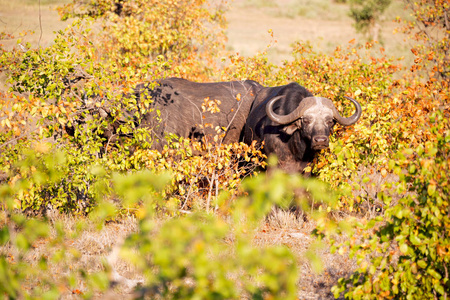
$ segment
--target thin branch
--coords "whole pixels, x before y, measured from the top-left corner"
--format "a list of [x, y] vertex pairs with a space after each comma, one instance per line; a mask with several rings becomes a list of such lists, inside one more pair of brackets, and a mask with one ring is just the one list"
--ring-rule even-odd
[[42, 38], [43, 32], [42, 26], [41, 11], [41, 0], [39, 0], [39, 21], [40, 31], [40, 35], [38, 43], [39, 48], [40, 47], [40, 43]]
[[444, 14], [445, 25], [447, 34], [449, 34], [450, 28], [450, 24], [448, 16], [448, 11], [445, 11]]

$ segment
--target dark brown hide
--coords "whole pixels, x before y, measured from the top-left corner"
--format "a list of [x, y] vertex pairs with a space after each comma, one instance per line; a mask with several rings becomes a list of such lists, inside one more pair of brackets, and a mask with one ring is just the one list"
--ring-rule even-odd
[[[151, 112], [144, 116], [141, 126], [147, 127], [151, 129], [157, 141], [155, 148], [160, 149], [165, 143], [164, 136], [168, 133], [197, 140], [205, 138], [211, 139], [217, 133], [215, 129], [217, 126], [228, 129], [222, 143], [229, 143], [238, 142], [253, 101], [258, 91], [263, 87], [257, 83], [249, 80], [241, 81], [209, 83], [198, 83], [178, 78], [169, 78], [159, 81], [155, 88], [150, 89], [148, 84], [141, 84], [137, 86], [135, 93], [137, 97], [151, 97], [153, 101], [152, 107], [160, 112], [159, 120], [155, 119], [156, 113]], [[219, 112], [212, 113], [201, 109], [206, 99], [220, 101]]]

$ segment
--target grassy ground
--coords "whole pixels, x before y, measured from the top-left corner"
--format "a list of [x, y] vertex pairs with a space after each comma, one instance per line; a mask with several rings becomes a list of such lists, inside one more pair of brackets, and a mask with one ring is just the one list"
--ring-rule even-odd
[[[348, 6], [329, 0], [317, 0], [313, 1], [299, 0], [235, 0], [230, 3], [230, 8], [226, 15], [228, 22], [228, 38], [227, 49], [245, 56], [253, 55], [257, 52], [268, 51], [269, 59], [276, 64], [290, 58], [292, 43], [299, 41], [310, 41], [317, 51], [331, 52], [339, 45], [345, 44], [354, 39], [359, 42], [365, 42], [365, 37], [357, 33], [352, 25], [352, 20], [348, 15]], [[29, 42], [33, 45], [48, 46], [53, 40], [55, 31], [62, 29], [67, 26], [68, 22], [61, 22], [55, 9], [57, 5], [67, 2], [69, 0], [41, 0], [41, 6], [37, 0], [0, 0], [0, 30], [18, 36], [21, 32], [31, 31], [36, 33], [22, 38], [24, 42]], [[398, 24], [392, 22], [399, 12], [404, 18], [407, 14], [402, 8], [402, 2], [397, 0], [388, 9], [383, 19], [381, 37], [381, 41], [387, 52], [399, 57], [410, 55], [409, 46], [404, 43], [404, 37], [400, 34], [392, 34]], [[14, 40], [1, 40], [0, 43], [10, 47], [16, 44]], [[273, 30], [273, 38], [267, 31]]]
[[[282, 0], [278, 1], [268, 0], [235, 0], [227, 16], [229, 22], [228, 31], [228, 49], [237, 52], [245, 56], [254, 54], [258, 51], [268, 51], [269, 59], [273, 62], [277, 63], [290, 59], [291, 45], [297, 41], [310, 41], [316, 51], [331, 52], [339, 45], [345, 45], [354, 38], [357, 42], [365, 43], [366, 39], [362, 34], [357, 33], [352, 25], [353, 21], [348, 15], [349, 6], [328, 0], [317, 0], [313, 1], [299, 0]], [[386, 52], [396, 56], [410, 56], [409, 45], [404, 44], [404, 35], [393, 33], [398, 24], [393, 21], [399, 13], [403, 17], [407, 17], [407, 13], [402, 8], [402, 1], [394, 1], [383, 16], [380, 42], [386, 48]], [[267, 31], [273, 30], [273, 40]], [[266, 48], [270, 44], [270, 48]]]
[[[29, 42], [33, 45], [39, 45], [43, 47], [47, 46], [52, 43], [54, 36], [54, 32], [62, 29], [67, 26], [67, 22], [61, 22], [55, 9], [58, 5], [69, 1], [61, 0], [41, 0], [39, 6], [39, 0], [16, 0], [12, 1], [4, 0], [0, 0], [0, 30], [18, 37], [25, 32], [35, 32], [23, 38], [24, 43]], [[15, 40], [0, 40], [0, 43], [6, 46], [15, 46]]]

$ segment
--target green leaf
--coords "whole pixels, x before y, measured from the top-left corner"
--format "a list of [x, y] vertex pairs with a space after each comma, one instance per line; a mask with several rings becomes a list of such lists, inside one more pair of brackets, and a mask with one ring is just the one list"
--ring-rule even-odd
[[10, 238], [9, 229], [7, 226], [3, 226], [0, 230], [0, 245], [4, 246], [8, 241], [9, 243]]
[[27, 250], [29, 249], [31, 245], [29, 241], [24, 235], [23, 233], [18, 233], [16, 237], [16, 244], [18, 248], [23, 250]]
[[436, 189], [436, 185], [434, 184], [429, 184], [427, 190], [427, 192], [429, 196], [433, 196], [435, 193]]
[[94, 288], [102, 291], [106, 290], [109, 285], [109, 282], [107, 274], [104, 272], [98, 272], [100, 273], [95, 273], [90, 275], [89, 278], [90, 283]]
[[443, 277], [435, 270], [433, 269], [428, 269], [427, 272], [428, 273], [435, 278], [439, 280]]
[[428, 266], [426, 262], [423, 260], [418, 260], [417, 263], [419, 266], [420, 267], [424, 269]]
[[400, 251], [405, 254], [407, 254], [408, 250], [408, 245], [406, 243], [402, 243], [401, 245], [400, 243]]
[[438, 283], [436, 283], [434, 284], [434, 288], [440, 295], [444, 295], [445, 293], [444, 287]]
[[409, 240], [410, 238], [411, 243], [414, 245], [419, 245], [421, 244], [421, 240], [418, 237], [414, 235], [410, 235]]

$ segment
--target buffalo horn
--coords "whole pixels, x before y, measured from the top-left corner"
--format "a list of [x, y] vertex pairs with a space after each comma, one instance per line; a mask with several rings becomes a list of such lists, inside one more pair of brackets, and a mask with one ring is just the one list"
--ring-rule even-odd
[[283, 125], [291, 123], [296, 120], [302, 116], [305, 110], [313, 105], [316, 101], [314, 97], [309, 97], [302, 100], [297, 108], [292, 112], [286, 115], [279, 115], [274, 112], [273, 107], [274, 103], [285, 96], [277, 96], [272, 99], [267, 103], [266, 108], [266, 112], [269, 118], [273, 121], [279, 124]]
[[347, 99], [351, 101], [354, 105], [356, 110], [354, 114], [353, 115], [349, 117], [345, 117], [341, 116], [334, 105], [332, 107], [334, 119], [340, 124], [344, 126], [349, 126], [357, 122], [360, 117], [361, 117], [362, 111], [361, 105], [354, 99], [350, 97], [344, 96]]

